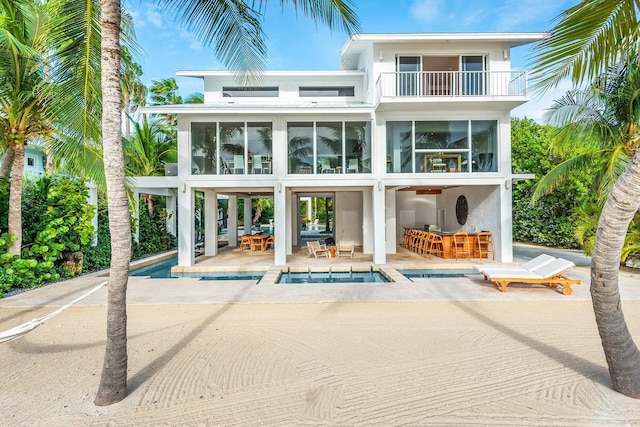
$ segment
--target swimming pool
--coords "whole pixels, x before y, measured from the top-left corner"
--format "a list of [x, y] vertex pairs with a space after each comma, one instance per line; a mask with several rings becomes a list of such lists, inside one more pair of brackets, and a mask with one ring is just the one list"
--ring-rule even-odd
[[398, 272], [408, 278], [455, 278], [464, 277], [470, 274], [478, 274], [477, 270], [471, 269], [411, 269], [403, 270], [399, 269]]
[[152, 278], [172, 278], [171, 272], [171, 268], [177, 265], [178, 261], [178, 257], [174, 257], [137, 269], [130, 271], [129, 276], [148, 276]]
[[259, 280], [264, 276], [265, 272], [261, 271], [233, 271], [211, 272], [194, 272], [171, 274], [171, 268], [177, 265], [178, 261], [177, 257], [173, 257], [135, 270], [130, 271], [129, 276], [139, 277], [142, 276], [148, 276], [153, 279], [158, 278], [199, 278], [203, 280]]
[[390, 281], [384, 275], [377, 271], [360, 271], [350, 272], [282, 272], [276, 282], [278, 284], [313, 284], [360, 283], [386, 283]]

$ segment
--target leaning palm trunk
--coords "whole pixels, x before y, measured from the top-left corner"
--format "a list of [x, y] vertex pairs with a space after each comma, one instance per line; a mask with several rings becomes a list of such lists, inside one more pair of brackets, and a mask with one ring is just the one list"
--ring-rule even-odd
[[640, 152], [639, 150], [616, 182], [608, 197], [600, 218], [592, 257], [591, 274], [591, 294], [596, 319], [614, 390], [634, 398], [640, 398], [640, 353], [631, 336], [623, 316], [619, 292], [618, 279], [621, 252], [629, 225], [640, 204]]
[[22, 226], [21, 217], [22, 211], [21, 207], [22, 201], [22, 180], [24, 169], [24, 160], [25, 148], [23, 143], [15, 144], [12, 140], [8, 143], [13, 145], [13, 149], [14, 159], [14, 164], [10, 187], [9, 209], [8, 218], [8, 232], [17, 238], [8, 249], [8, 252], [14, 255], [20, 255], [22, 242]]
[[7, 178], [10, 176], [14, 161], [15, 155], [15, 151], [12, 145], [9, 144], [6, 151], [1, 165], [0, 166], [0, 177]]
[[107, 339], [103, 369], [100, 384], [94, 403], [98, 405], [110, 405], [123, 399], [127, 392], [127, 331], [126, 294], [131, 247], [131, 230], [128, 201], [125, 185], [124, 162], [121, 133], [121, 93], [119, 80], [120, 54], [119, 38], [121, 13], [119, 0], [100, 0], [102, 39], [101, 52], [103, 113], [102, 118], [103, 150], [111, 240], [111, 265], [108, 292]]

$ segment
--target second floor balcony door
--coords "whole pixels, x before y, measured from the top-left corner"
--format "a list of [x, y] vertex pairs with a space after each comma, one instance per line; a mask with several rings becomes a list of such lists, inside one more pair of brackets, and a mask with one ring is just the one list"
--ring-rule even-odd
[[420, 94], [419, 82], [420, 83], [419, 75], [421, 68], [421, 62], [420, 57], [413, 57], [408, 56], [404, 57], [397, 57], [397, 64], [398, 76], [397, 87], [397, 92], [399, 96], [416, 96]]

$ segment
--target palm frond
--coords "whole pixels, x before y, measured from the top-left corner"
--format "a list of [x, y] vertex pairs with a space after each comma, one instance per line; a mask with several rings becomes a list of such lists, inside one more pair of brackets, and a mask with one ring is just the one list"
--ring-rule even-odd
[[543, 196], [550, 193], [569, 178], [572, 171], [578, 170], [592, 164], [595, 156], [595, 158], [602, 153], [591, 153], [584, 153], [573, 157], [559, 164], [552, 169], [544, 176], [538, 180], [533, 189], [531, 200], [532, 205]]
[[259, 12], [249, 7], [246, 3], [233, 0], [154, 0], [168, 16], [173, 16], [186, 27], [206, 46], [212, 46], [220, 61], [235, 74], [237, 80], [242, 84], [249, 84], [255, 81], [255, 77], [260, 75], [265, 68], [266, 56], [266, 46], [264, 42], [265, 37], [259, 22], [260, 18]]
[[535, 47], [535, 54], [531, 61], [533, 88], [541, 93], [556, 85], [567, 77], [577, 84], [592, 80], [606, 71], [608, 66], [621, 58], [626, 59], [638, 40], [639, 30], [637, 16], [637, 0], [604, 0], [598, 1], [584, 0], [577, 5], [565, 11], [554, 19], [555, 25], [549, 37], [539, 42]]

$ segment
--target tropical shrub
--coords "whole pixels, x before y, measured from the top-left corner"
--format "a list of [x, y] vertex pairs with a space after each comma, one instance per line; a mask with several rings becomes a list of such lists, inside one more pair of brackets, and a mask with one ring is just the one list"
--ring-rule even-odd
[[[7, 233], [6, 216], [0, 215], [2, 233], [0, 237], [0, 296], [11, 288], [25, 288], [36, 287], [48, 282], [73, 275], [65, 261], [71, 258], [71, 254], [77, 253], [84, 243], [88, 243], [93, 233], [92, 219], [93, 215], [93, 207], [87, 202], [88, 190], [82, 180], [59, 176], [46, 176], [32, 180], [27, 180], [24, 185], [23, 202], [23, 244], [20, 256], [11, 255], [7, 250], [16, 237]], [[0, 189], [0, 206], [3, 206], [7, 196]]]
[[532, 205], [531, 200], [536, 180], [543, 176], [556, 165], [569, 158], [571, 154], [549, 150], [557, 129], [547, 125], [541, 125], [530, 119], [513, 118], [512, 123], [512, 169], [518, 173], [534, 173], [537, 179], [515, 183], [513, 193], [513, 237], [515, 241], [533, 243], [545, 246], [572, 248], [580, 248], [582, 241], [576, 237], [578, 216], [576, 211], [591, 199], [590, 187], [592, 178], [576, 172], [554, 192], [542, 197]]

